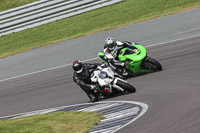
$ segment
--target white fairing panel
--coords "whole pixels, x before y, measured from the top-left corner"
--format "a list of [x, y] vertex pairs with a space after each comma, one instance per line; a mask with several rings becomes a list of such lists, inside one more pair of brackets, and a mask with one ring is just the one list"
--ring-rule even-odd
[[[97, 69], [95, 69], [91, 76], [91, 81], [94, 82], [98, 82], [100, 86], [104, 86], [108, 85], [113, 81], [114, 77], [114, 73], [109, 67], [103, 68], [99, 66], [98, 65]], [[107, 75], [108, 76], [104, 78], [100, 78], [100, 76], [102, 72], [105, 72]]]

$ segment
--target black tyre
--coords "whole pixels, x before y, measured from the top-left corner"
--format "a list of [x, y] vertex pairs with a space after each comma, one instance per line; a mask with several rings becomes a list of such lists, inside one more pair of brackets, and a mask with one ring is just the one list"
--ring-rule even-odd
[[162, 65], [156, 60], [150, 57], [149, 57], [145, 60], [146, 66], [147, 64], [148, 69], [150, 69], [154, 71], [161, 71], [162, 69]]
[[116, 84], [121, 87], [125, 89], [130, 93], [132, 93], [136, 92], [136, 91], [135, 87], [131, 85], [128, 83], [124, 82], [120, 80], [118, 80]]

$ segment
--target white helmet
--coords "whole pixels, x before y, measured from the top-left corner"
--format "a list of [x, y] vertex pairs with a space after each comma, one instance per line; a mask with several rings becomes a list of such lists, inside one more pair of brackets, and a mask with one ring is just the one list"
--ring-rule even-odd
[[114, 38], [110, 37], [108, 37], [105, 41], [106, 43], [106, 47], [111, 50], [115, 49], [114, 48], [117, 44]]

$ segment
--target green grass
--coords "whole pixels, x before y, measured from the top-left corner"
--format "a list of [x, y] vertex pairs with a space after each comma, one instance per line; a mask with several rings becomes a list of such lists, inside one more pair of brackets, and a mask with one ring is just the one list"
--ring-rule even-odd
[[8, 35], [0, 37], [0, 58], [4, 57], [25, 51], [31, 49], [54, 43], [57, 42], [66, 40], [98, 32], [118, 27], [135, 23], [146, 20], [155, 18], [190, 9], [200, 7], [200, 0], [126, 0], [120, 3], [89, 12], [76, 16], [65, 19], [55, 22], [23, 31], [18, 33], [15, 33]]
[[13, 119], [4, 120], [0, 121], [0, 132], [3, 133], [85, 133], [93, 127], [99, 123], [102, 118], [101, 114], [85, 112], [78, 112], [70, 111], [68, 112], [59, 112], [44, 114], [37, 115], [19, 118]]
[[35, 1], [39, 1], [37, 0], [0, 0], [0, 12], [6, 10], [20, 6], [30, 3], [34, 2]]

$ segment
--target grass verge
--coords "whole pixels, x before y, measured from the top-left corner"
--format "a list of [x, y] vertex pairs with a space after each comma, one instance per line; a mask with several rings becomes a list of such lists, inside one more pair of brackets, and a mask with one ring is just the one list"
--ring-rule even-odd
[[92, 112], [84, 112], [71, 111], [67, 112], [58, 112], [45, 114], [41, 114], [32, 116], [25, 117], [13, 119], [4, 120], [0, 121], [0, 129], [1, 133], [56, 133], [85, 133], [89, 130], [95, 125], [99, 123], [102, 118], [102, 116], [103, 115]]
[[102, 31], [142, 21], [179, 12], [190, 9], [200, 7], [200, 0], [176, 0], [178, 1], [170, 0], [125, 0], [123, 2], [106, 7], [89, 12], [62, 20], [37, 27], [16, 33], [0, 37], [0, 58], [4, 57], [18, 53], [35, 48], [65, 40], [71, 39], [77, 37]]
[[6, 10], [20, 6], [30, 3], [34, 2], [35, 1], [39, 1], [37, 0], [0, 0], [0, 12]]

